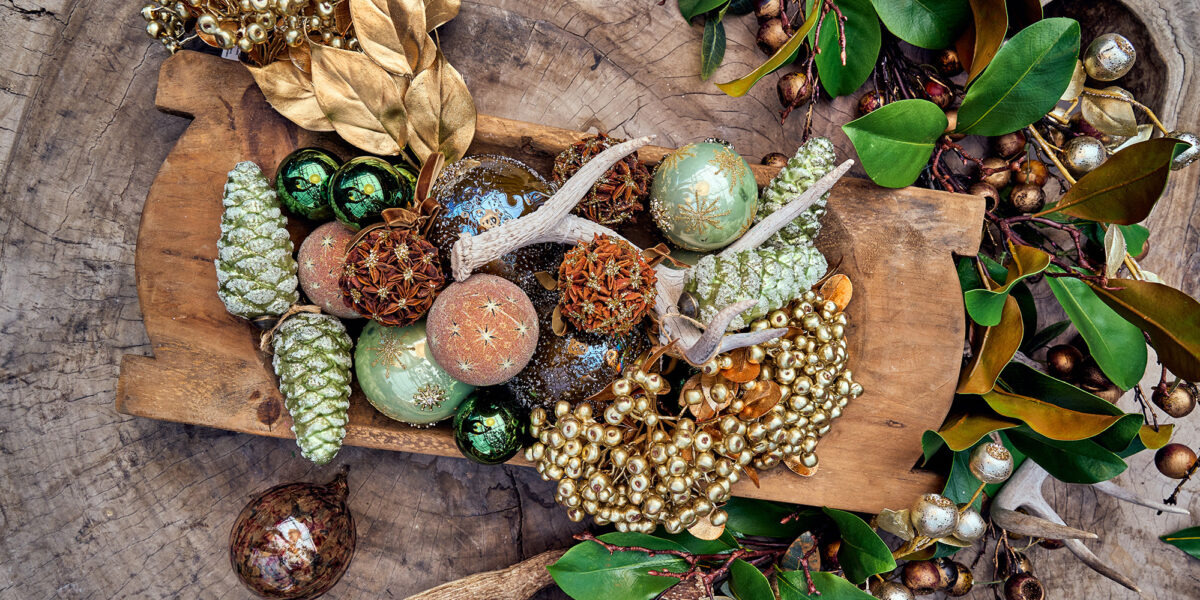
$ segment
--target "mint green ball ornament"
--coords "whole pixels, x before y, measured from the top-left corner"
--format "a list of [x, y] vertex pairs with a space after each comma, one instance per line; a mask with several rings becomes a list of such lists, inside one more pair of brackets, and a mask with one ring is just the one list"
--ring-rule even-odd
[[356, 345], [354, 361], [357, 378], [361, 389], [369, 402], [384, 415], [395, 420], [418, 426], [429, 425], [452, 416], [461, 403], [475, 387], [455, 380], [434, 361], [428, 349], [425, 322], [421, 321], [404, 327], [386, 327], [372, 320], [365, 325]]
[[341, 165], [341, 160], [332, 154], [322, 149], [309, 147], [297, 149], [285, 157], [280, 163], [276, 172], [275, 189], [284, 206], [292, 213], [311, 220], [327, 220], [333, 215], [328, 202], [328, 191], [331, 178]]
[[731, 243], [747, 231], [752, 224], [757, 210], [758, 192], [756, 180], [747, 162], [729, 146], [719, 143], [706, 142], [683, 146], [669, 154], [656, 169], [651, 190], [650, 212], [656, 224], [670, 242], [684, 250], [709, 251], [721, 248]]
[[336, 171], [330, 181], [329, 202], [337, 219], [347, 226], [356, 231], [367, 225], [381, 220], [382, 211], [390, 207], [411, 208], [413, 201], [414, 189], [406, 177], [402, 177], [393, 166], [380, 158], [365, 156], [349, 160]]

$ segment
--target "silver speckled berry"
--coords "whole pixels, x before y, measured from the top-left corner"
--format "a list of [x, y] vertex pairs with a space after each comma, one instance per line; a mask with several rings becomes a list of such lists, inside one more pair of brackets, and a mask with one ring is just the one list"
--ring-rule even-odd
[[1130, 71], [1136, 60], [1136, 50], [1130, 41], [1121, 35], [1113, 33], [1107, 33], [1099, 36], [1093, 40], [1084, 53], [1083, 62], [1087, 74], [1094, 79], [1101, 81], [1110, 81], [1120, 78]]
[[982, 482], [991, 484], [1003, 482], [1011, 476], [1013, 469], [1013, 460], [1009, 451], [1001, 444], [990, 442], [977, 447], [972, 453], [969, 463], [969, 468], [972, 474]]
[[944, 537], [954, 533], [958, 518], [957, 508], [953, 502], [941, 495], [929, 493], [922, 496], [910, 507], [910, 517], [917, 534], [926, 537], [936, 539]]

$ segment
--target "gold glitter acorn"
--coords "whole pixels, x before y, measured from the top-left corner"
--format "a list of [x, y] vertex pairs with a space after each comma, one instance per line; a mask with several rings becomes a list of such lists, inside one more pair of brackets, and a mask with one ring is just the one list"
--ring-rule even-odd
[[595, 333], [624, 334], [637, 325], [653, 306], [656, 294], [656, 274], [639, 251], [626, 241], [596, 234], [591, 242], [578, 244], [566, 254], [558, 272], [559, 283], [562, 293], [559, 305], [563, 314], [573, 325], [582, 330]]

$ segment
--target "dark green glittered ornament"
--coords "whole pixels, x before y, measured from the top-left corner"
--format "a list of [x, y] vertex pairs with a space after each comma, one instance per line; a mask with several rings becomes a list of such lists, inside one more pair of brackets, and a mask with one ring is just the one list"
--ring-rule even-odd
[[466, 458], [481, 464], [491, 465], [503, 463], [514, 456], [524, 444], [527, 430], [527, 416], [503, 388], [491, 387], [476, 390], [459, 406], [453, 421], [454, 439], [460, 451]]
[[412, 205], [414, 189], [407, 178], [401, 176], [393, 166], [381, 159], [369, 156], [356, 158], [346, 162], [336, 171], [330, 181], [329, 202], [337, 219], [351, 229], [358, 230], [367, 225], [380, 220], [383, 209], [398, 207], [409, 209]]
[[328, 201], [328, 191], [330, 180], [341, 164], [341, 160], [327, 151], [317, 148], [300, 148], [287, 155], [280, 163], [276, 172], [275, 189], [285, 207], [294, 214], [313, 220], [328, 220], [332, 214]]

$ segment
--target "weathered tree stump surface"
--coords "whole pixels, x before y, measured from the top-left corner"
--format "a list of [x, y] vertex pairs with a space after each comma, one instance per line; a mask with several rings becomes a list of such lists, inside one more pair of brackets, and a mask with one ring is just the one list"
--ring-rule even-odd
[[[165, 52], [145, 36], [136, 3], [10, 0], [0, 6], [0, 152], [4, 176], [0, 184], [0, 444], [0, 598], [247, 598], [229, 567], [225, 548], [231, 521], [251, 493], [279, 482], [323, 478], [294, 451], [293, 442], [125, 417], [113, 410], [118, 363], [126, 352], [150, 353], [135, 293], [133, 259], [141, 207], [153, 176], [187, 122], [153, 110], [156, 76]], [[792, 149], [798, 140], [799, 117], [779, 126], [772, 79], [741, 100], [728, 98], [697, 78], [699, 31], [684, 24], [673, 3], [492, 0], [468, 4], [441, 36], [447, 54], [470, 84], [481, 112], [578, 129], [593, 127], [624, 135], [655, 131], [668, 146], [714, 135], [729, 140], [748, 156]], [[461, 460], [347, 448], [337, 461], [353, 465], [351, 505], [359, 525], [359, 551], [350, 571], [328, 598], [402, 598], [451, 579], [503, 567], [551, 548], [565, 547], [577, 529], [552, 502], [551, 488], [528, 470], [478, 467]], [[1198, 521], [1200, 498], [1193, 490], [1181, 496], [1194, 517], [1157, 516], [1077, 486], [1051, 484], [1046, 494], [1069, 523], [1103, 533], [1090, 547], [1137, 580], [1148, 598], [1191, 598], [1200, 580], [1200, 567], [1155, 538]], [[1155, 42], [1163, 67], [1146, 76], [1159, 92], [1161, 115], [1169, 126], [1200, 129], [1195, 48], [1200, 41], [1200, 9], [1190, 0], [1144, 0], [1135, 9]], [[1200, 295], [1200, 216], [1196, 196], [1200, 167], [1181, 172], [1148, 223], [1155, 235], [1146, 266], [1193, 295]], [[1032, 555], [1054, 598], [1131, 598], [1135, 595], [1085, 570], [1066, 553], [1037, 550]], [[760, 62], [750, 18], [729, 23], [730, 46], [717, 80], [738, 76]], [[1163, 497], [1172, 488], [1143, 455], [1117, 481]], [[849, 151], [836, 126], [850, 118], [851, 99], [820, 106], [816, 127]], [[1200, 443], [1196, 418], [1181, 422], [1180, 441]], [[1090, 3], [1072, 3], [1074, 10], [1095, 9]], [[1106, 26], [1120, 31], [1125, 25], [1109, 19]]]

